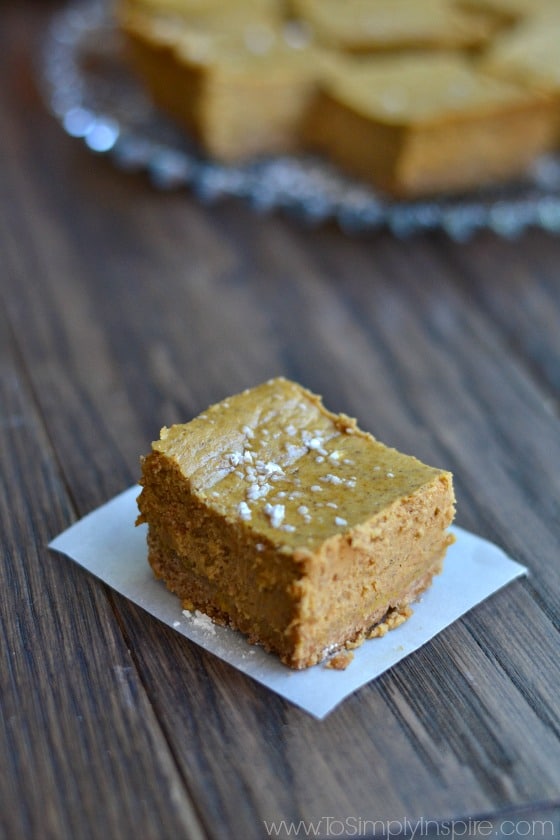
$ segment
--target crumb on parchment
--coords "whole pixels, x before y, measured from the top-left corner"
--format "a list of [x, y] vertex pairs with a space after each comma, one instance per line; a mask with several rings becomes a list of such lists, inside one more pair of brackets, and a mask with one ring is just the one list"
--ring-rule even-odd
[[407, 605], [393, 608], [388, 611], [383, 620], [351, 641], [346, 642], [344, 646], [345, 650], [335, 655], [326, 663], [325, 667], [336, 670], [345, 670], [354, 658], [354, 656], [351, 651], [361, 646], [367, 640], [384, 637], [390, 631], [395, 629], [405, 622], [413, 613], [412, 609]]
[[350, 651], [343, 651], [338, 653], [328, 660], [325, 666], [326, 668], [336, 670], [345, 670], [350, 664], [354, 658], [354, 654]]
[[370, 630], [366, 635], [367, 639], [379, 638], [384, 636], [389, 631], [395, 629], [402, 624], [413, 614], [413, 610], [408, 606], [391, 609], [387, 614], [384, 620]]

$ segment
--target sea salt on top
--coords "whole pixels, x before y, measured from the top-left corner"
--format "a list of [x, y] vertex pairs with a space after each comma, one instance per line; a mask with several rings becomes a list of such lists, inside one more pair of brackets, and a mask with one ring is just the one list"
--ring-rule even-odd
[[279, 528], [283, 521], [285, 514], [285, 506], [281, 504], [277, 504], [273, 505], [267, 503], [264, 508], [265, 514], [269, 517], [272, 528]]

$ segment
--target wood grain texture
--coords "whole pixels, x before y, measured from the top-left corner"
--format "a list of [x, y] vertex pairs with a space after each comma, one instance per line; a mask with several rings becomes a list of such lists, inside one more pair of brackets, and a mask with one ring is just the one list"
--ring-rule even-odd
[[[0, 836], [8, 838], [116, 837], [202, 836], [194, 808], [186, 796], [176, 797], [184, 785], [118, 626], [106, 588], [63, 559], [49, 554], [45, 546], [51, 534], [67, 526], [74, 516], [60, 472], [29, 389], [29, 384], [9, 345], [10, 332], [2, 316], [0, 323], [0, 377], [2, 493], [0, 520], [4, 548], [0, 573], [0, 606], [3, 660], [0, 676], [2, 715], [0, 730], [0, 765], [2, 769], [2, 806], [0, 810]], [[156, 802], [149, 794], [155, 787], [161, 792]]]
[[[0, 746], [4, 775], [0, 819], [6, 837], [265, 837], [264, 819], [317, 820], [324, 816], [385, 820], [449, 819], [474, 815], [557, 815], [560, 801], [559, 528], [560, 521], [559, 289], [560, 241], [537, 231], [512, 244], [485, 233], [461, 246], [436, 235], [400, 242], [385, 234], [352, 239], [329, 227], [310, 231], [282, 218], [259, 218], [237, 202], [203, 208], [188, 195], [156, 193], [140, 176], [124, 175], [65, 136], [43, 109], [33, 82], [31, 55], [50, 7], [13, 1], [5, 6], [0, 34], [0, 259], [1, 445], [2, 631], [7, 660], [0, 670], [3, 717]], [[353, 414], [381, 440], [455, 472], [459, 524], [494, 540], [530, 568], [530, 576], [507, 587], [375, 682], [360, 690], [320, 723], [194, 646], [62, 559], [46, 553], [45, 545], [61, 528], [137, 480], [139, 459], [163, 424], [187, 420], [211, 402], [277, 374], [284, 374], [323, 394], [328, 407]]]

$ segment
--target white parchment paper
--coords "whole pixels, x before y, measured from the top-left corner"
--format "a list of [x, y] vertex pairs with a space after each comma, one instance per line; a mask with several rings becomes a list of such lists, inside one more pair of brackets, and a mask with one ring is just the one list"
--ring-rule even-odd
[[136, 498], [140, 489], [135, 485], [77, 522], [53, 540], [48, 547], [66, 555], [132, 601], [191, 640], [316, 717], [323, 718], [345, 698], [423, 645], [477, 604], [511, 581], [527, 572], [523, 566], [512, 560], [498, 547], [458, 527], [452, 528], [458, 540], [448, 550], [443, 573], [435, 578], [432, 586], [413, 607], [414, 615], [402, 625], [381, 638], [370, 640], [354, 651], [355, 659], [345, 671], [335, 671], [320, 665], [301, 671], [294, 671], [281, 664], [276, 657], [255, 646], [249, 645], [240, 633], [213, 624], [199, 614], [183, 613], [179, 599], [168, 591], [163, 583], [155, 579], [147, 562], [146, 527], [133, 525], [137, 515]]

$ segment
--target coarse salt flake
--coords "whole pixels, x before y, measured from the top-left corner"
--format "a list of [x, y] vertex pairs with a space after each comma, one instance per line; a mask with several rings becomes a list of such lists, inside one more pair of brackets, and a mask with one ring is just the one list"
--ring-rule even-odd
[[274, 474], [283, 474], [283, 471], [279, 464], [271, 461], [267, 462], [263, 462], [261, 459], [256, 462], [256, 470], [258, 474], [268, 477]]
[[251, 520], [252, 515], [251, 510], [246, 502], [241, 501], [238, 506], [237, 510], [239, 515], [242, 520], [247, 521]]
[[290, 459], [296, 460], [302, 456], [307, 450], [303, 447], [292, 443], [286, 442], [285, 447], [286, 451]]
[[329, 473], [324, 476], [322, 476], [320, 480], [335, 485], [339, 485], [343, 483], [343, 479], [338, 476]]
[[264, 508], [265, 514], [269, 517], [271, 526], [274, 528], [279, 528], [283, 521], [285, 514], [285, 506], [281, 504], [277, 504], [273, 505], [267, 503]]
[[256, 501], [261, 498], [265, 497], [272, 488], [270, 484], [266, 483], [259, 484], [255, 482], [250, 485], [246, 492], [246, 496], [248, 501]]
[[308, 448], [312, 450], [321, 448], [323, 443], [322, 439], [317, 432], [313, 433], [310, 431], [305, 429], [301, 431], [301, 438], [303, 442]]

